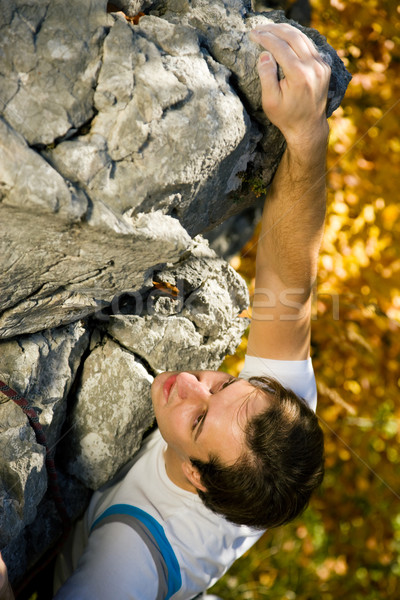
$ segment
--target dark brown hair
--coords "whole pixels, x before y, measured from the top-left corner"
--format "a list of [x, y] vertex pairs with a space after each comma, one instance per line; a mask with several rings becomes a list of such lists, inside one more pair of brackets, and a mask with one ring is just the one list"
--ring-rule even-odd
[[246, 449], [234, 465], [226, 466], [215, 456], [210, 456], [208, 462], [192, 458], [192, 463], [198, 470], [201, 476], [201, 481], [207, 491], [198, 490], [199, 495], [205, 505], [214, 512], [221, 514], [233, 523], [263, 529], [279, 526], [292, 520], [306, 508], [313, 490], [321, 484], [324, 472], [323, 434], [315, 414], [305, 401], [270, 377], [253, 377], [248, 380], [255, 388], [255, 393], [264, 393], [268, 398], [268, 406], [265, 411], [249, 420], [245, 430]]

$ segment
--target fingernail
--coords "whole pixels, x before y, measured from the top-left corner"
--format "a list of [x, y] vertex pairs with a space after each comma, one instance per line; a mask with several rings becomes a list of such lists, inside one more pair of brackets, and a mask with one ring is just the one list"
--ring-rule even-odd
[[253, 30], [253, 33], [259, 36], [267, 36], [271, 35], [271, 32], [264, 30]]
[[271, 56], [270, 52], [266, 51], [260, 54], [260, 63], [263, 64], [268, 62], [271, 60]]

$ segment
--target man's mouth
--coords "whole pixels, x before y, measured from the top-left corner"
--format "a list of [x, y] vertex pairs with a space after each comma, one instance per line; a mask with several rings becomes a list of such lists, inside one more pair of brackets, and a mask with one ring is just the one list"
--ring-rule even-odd
[[168, 403], [168, 399], [171, 391], [171, 389], [175, 382], [178, 374], [174, 374], [169, 377], [168, 377], [163, 386], [163, 391], [165, 402]]

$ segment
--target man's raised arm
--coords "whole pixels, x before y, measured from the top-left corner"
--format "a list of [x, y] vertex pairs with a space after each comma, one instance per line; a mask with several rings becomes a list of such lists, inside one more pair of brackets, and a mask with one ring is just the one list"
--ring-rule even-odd
[[[319, 55], [312, 42], [301, 32], [288, 24], [269, 24], [252, 32], [251, 38], [268, 50], [261, 54], [258, 66], [262, 89], [263, 110], [271, 121], [281, 130], [288, 144], [269, 190], [263, 212], [262, 227], [257, 249], [255, 291], [247, 354], [259, 357], [283, 360], [301, 360], [309, 357], [311, 305], [311, 292], [316, 277], [318, 256], [323, 231], [325, 212], [325, 162], [327, 141], [329, 130], [325, 114], [330, 68]], [[285, 77], [279, 81], [277, 73], [277, 63], [282, 67]]]

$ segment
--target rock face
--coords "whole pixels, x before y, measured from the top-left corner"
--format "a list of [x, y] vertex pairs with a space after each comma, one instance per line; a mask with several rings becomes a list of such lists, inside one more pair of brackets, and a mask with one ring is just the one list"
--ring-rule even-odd
[[1, 485], [2, 510], [0, 516], [0, 541], [2, 548], [6, 545], [20, 532], [24, 525], [33, 520], [36, 514], [36, 508], [46, 490], [47, 485], [44, 464], [44, 448], [36, 443], [34, 433], [20, 409], [14, 403], [8, 402], [1, 406], [1, 432], [0, 436], [1, 452]]
[[[56, 453], [61, 489], [71, 519], [84, 510], [90, 492], [112, 477], [139, 447], [143, 434], [153, 423], [149, 386], [158, 371], [218, 367], [226, 353], [233, 352], [248, 322], [238, 316], [249, 303], [245, 284], [199, 235], [255, 202], [256, 197], [245, 180], [269, 185], [284, 147], [282, 136], [260, 111], [260, 89], [255, 69], [260, 48], [249, 40], [247, 32], [267, 19], [285, 21], [283, 12], [254, 13], [246, 0], [161, 0], [119, 0], [114, 3], [132, 18], [139, 10], [147, 13], [139, 21], [107, 13], [107, 1], [15, 0], [0, 0], [0, 379], [28, 399], [43, 428], [51, 454]], [[48, 488], [44, 447], [37, 442], [28, 420], [19, 407], [0, 393], [0, 544], [14, 582], [22, 578], [25, 572], [61, 534], [61, 524]], [[303, 29], [332, 67], [328, 114], [339, 105], [350, 77], [340, 60], [317, 31]]]
[[93, 350], [84, 363], [80, 385], [77, 395], [77, 403], [69, 418], [69, 431], [63, 443], [66, 470], [92, 489], [96, 489], [109, 480], [133, 455], [139, 447], [143, 434], [152, 424], [153, 415], [149, 405], [150, 386], [153, 378], [133, 354], [111, 340], [106, 338], [101, 345]]
[[106, 32], [106, 0], [67, 4], [59, 0], [39, 0], [33, 3], [27, 3], [21, 0], [2, 0], [0, 21], [1, 41], [0, 94], [4, 106], [2, 113], [9, 124], [25, 138], [30, 145], [46, 145], [80, 127], [93, 116], [93, 90], [101, 63], [101, 50]]
[[[76, 375], [83, 354], [89, 343], [88, 329], [79, 321], [67, 326], [41, 332], [33, 335], [0, 342], [0, 379], [31, 401], [38, 415], [47, 439], [48, 449], [54, 450], [61, 436], [67, 410], [67, 398]], [[48, 484], [45, 466], [45, 447], [36, 443], [34, 432], [22, 410], [10, 400], [3, 402], [3, 397], [0, 393], [0, 446], [1, 450], [0, 471], [0, 542], [5, 558], [9, 560], [11, 577], [16, 578], [21, 576], [27, 567], [27, 556], [32, 557], [32, 537], [28, 533], [29, 525], [38, 521], [42, 503], [46, 503], [45, 494]], [[43, 535], [47, 527], [49, 511], [45, 511], [40, 520], [43, 525], [40, 551], [46, 550], [43, 541], [49, 546], [60, 533], [60, 525], [56, 518], [52, 534]]]
[[[151, 286], [151, 272], [160, 264], [177, 261], [183, 252], [189, 248], [191, 239], [178, 221], [162, 214], [140, 215], [129, 221], [130, 235], [119, 235], [112, 231], [97, 230], [86, 223], [73, 227], [66, 221], [60, 218], [55, 219], [43, 214], [35, 213], [29, 215], [29, 233], [21, 244], [20, 228], [26, 217], [24, 212], [0, 205], [0, 245], [2, 260], [2, 277], [0, 283], [3, 311], [0, 317], [0, 336], [6, 338], [50, 328], [76, 320], [98, 311], [110, 303], [120, 291], [136, 291]], [[18, 286], [10, 284], [13, 280], [18, 279]]]

